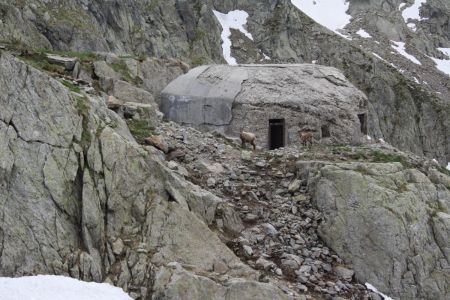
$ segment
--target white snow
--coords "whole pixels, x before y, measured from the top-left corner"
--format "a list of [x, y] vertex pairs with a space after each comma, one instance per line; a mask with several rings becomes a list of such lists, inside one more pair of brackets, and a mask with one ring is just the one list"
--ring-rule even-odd
[[302, 11], [318, 23], [329, 29], [333, 31], [337, 34], [347, 39], [351, 39], [349, 37], [344, 35], [337, 31], [338, 29], [342, 29], [348, 24], [349, 24], [352, 17], [346, 13], [349, 7], [349, 0], [291, 0], [292, 4]]
[[380, 56], [374, 52], [372, 52], [373, 55], [379, 59], [387, 63], [387, 61]]
[[420, 8], [422, 5], [423, 4], [427, 2], [427, 0], [415, 0], [413, 5], [409, 7], [408, 7], [402, 11], [402, 15], [406, 23], [407, 22], [408, 24], [408, 19], [413, 19], [420, 20], [424, 19], [420, 17]]
[[436, 64], [436, 68], [442, 72], [448, 75], [450, 75], [450, 60], [440, 59], [435, 58], [431, 57], [430, 57]]
[[378, 141], [383, 144], [386, 143], [384, 139], [380, 138], [379, 137]]
[[271, 60], [271, 58], [264, 53], [262, 53], [264, 57], [265, 60]]
[[393, 300], [393, 299], [386, 295], [378, 291], [374, 286], [369, 283], [365, 283], [365, 284], [367, 288], [368, 289], [379, 295], [385, 299], [383, 300]]
[[437, 48], [437, 49], [446, 55], [450, 57], [450, 48]]
[[447, 169], [448, 170], [450, 171], [450, 162], [448, 162]]
[[393, 67], [399, 71], [399, 72], [403, 73], [406, 72], [402, 69], [401, 69], [394, 64], [392, 63], [387, 61], [380, 56], [374, 52], [372, 52], [373, 55], [379, 59]]
[[360, 36], [364, 38], [372, 38], [372, 36], [363, 29], [361, 29], [356, 32], [359, 36]]
[[84, 282], [71, 278], [60, 276], [39, 275], [35, 276], [16, 278], [0, 278], [0, 299], [5, 300], [94, 300], [131, 300], [132, 298], [126, 294], [123, 290], [106, 283], [92, 283]]
[[418, 60], [413, 56], [407, 53], [405, 49], [405, 43], [403, 42], [390, 41], [392, 42], [396, 45], [391, 45], [391, 47], [395, 49], [399, 54], [403, 55], [403, 56], [411, 61], [416, 64], [421, 65], [421, 62]]
[[401, 10], [402, 10], [402, 9], [406, 4], [407, 3], [402, 3], [400, 4], [398, 9]]
[[[434, 57], [430, 57], [436, 64], [437, 69], [444, 73], [445, 73], [448, 75], [450, 75], [450, 60], [433, 58]], [[447, 56], [450, 57], [450, 48], [436, 48]]]
[[226, 14], [221, 13], [217, 11], [213, 10], [214, 14], [223, 28], [221, 36], [223, 42], [222, 45], [224, 58], [228, 64], [232, 65], [236, 65], [237, 63], [236, 59], [231, 56], [231, 46], [232, 44], [230, 39], [231, 33], [230, 29], [234, 29], [238, 30], [251, 40], [253, 40], [252, 35], [243, 27], [246, 25], [248, 16], [249, 16], [247, 12], [241, 10], [237, 10], [231, 11]]
[[418, 84], [420, 84], [420, 81], [415, 77], [413, 77], [415, 82]]
[[[427, 0], [415, 0], [413, 5], [404, 9], [402, 12], [402, 15], [408, 27], [414, 31], [416, 31], [416, 25], [413, 23], [409, 22], [409, 19], [413, 19], [421, 21], [425, 19], [420, 17], [420, 8], [424, 2], [425, 4]], [[401, 9], [402, 5], [401, 6], [400, 4], [399, 9]]]

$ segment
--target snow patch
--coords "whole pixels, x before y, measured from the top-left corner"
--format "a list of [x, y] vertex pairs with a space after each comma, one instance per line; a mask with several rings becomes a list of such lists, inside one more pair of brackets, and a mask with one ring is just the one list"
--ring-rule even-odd
[[447, 169], [448, 170], [450, 171], [450, 162], [448, 162]]
[[60, 276], [39, 275], [35, 276], [16, 278], [0, 278], [0, 299], [5, 300], [58, 300], [62, 299], [67, 300], [133, 300], [123, 290], [106, 283], [102, 283], [84, 282], [71, 278]]
[[413, 77], [415, 82], [418, 84], [420, 84], [420, 81], [415, 77]]
[[398, 70], [399, 72], [403, 73], [406, 72], [402, 69], [398, 67], [394, 64], [390, 62], [387, 61], [380, 56], [374, 52], [371, 53], [377, 58], [388, 64]]
[[413, 5], [412, 5], [409, 7], [408, 7], [402, 11], [402, 15], [406, 23], [409, 19], [422, 20], [424, 19], [421, 17], [420, 16], [420, 8], [422, 5], [423, 4], [427, 2], [427, 0], [415, 0]]
[[347, 39], [352, 40], [349, 37], [342, 34], [337, 30], [342, 29], [348, 24], [349, 24], [352, 17], [347, 13], [349, 6], [349, 0], [291, 0], [291, 3], [315, 21], [325, 27], [333, 31], [337, 34]]
[[[413, 23], [409, 22], [410, 19], [417, 20], [421, 21], [425, 19], [425, 18], [420, 17], [420, 7], [428, 0], [415, 0], [413, 5], [404, 9], [402, 12], [402, 15], [408, 27], [414, 31], [416, 31], [416, 25]], [[401, 9], [402, 5], [400, 5], [399, 9]]]
[[450, 48], [437, 48], [437, 49], [446, 55], [450, 57]]
[[377, 58], [387, 63], [387, 61], [380, 56], [374, 52], [371, 53]]
[[[450, 75], [450, 60], [442, 59], [438, 59], [430, 57], [436, 64], [437, 69], [444, 73], [445, 73], [448, 75]], [[450, 48], [437, 48], [440, 52], [444, 53], [446, 56], [450, 57]]]
[[374, 286], [369, 283], [365, 283], [365, 284], [367, 288], [368, 289], [384, 298], [384, 300], [393, 300], [393, 299], [386, 295], [378, 291]]
[[231, 56], [231, 47], [232, 43], [230, 39], [231, 33], [230, 29], [234, 29], [238, 30], [251, 40], [253, 40], [252, 36], [244, 27], [247, 23], [247, 19], [249, 16], [247, 12], [241, 10], [237, 10], [231, 11], [226, 14], [221, 13], [217, 11], [213, 10], [214, 14], [223, 28], [221, 36], [223, 42], [222, 44], [223, 54], [224, 58], [228, 64], [233, 65], [237, 65], [237, 62], [235, 58]]
[[413, 56], [407, 53], [405, 49], [405, 44], [406, 43], [402, 42], [390, 41], [396, 45], [391, 45], [392, 49], [393, 48], [400, 54], [411, 61], [416, 64], [421, 65], [421, 62], [418, 60]]
[[357, 34], [363, 38], [372, 38], [372, 36], [363, 29], [361, 29], [357, 31], [356, 34]]
[[402, 10], [402, 9], [406, 4], [407, 3], [402, 3], [400, 4], [398, 9], [401, 10]]

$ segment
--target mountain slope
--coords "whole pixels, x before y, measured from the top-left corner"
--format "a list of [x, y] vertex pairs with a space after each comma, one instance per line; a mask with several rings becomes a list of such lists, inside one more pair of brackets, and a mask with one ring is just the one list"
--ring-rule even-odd
[[[450, 47], [447, 25], [450, 14], [447, 4], [443, 1], [429, 0], [422, 9], [422, 20], [408, 20], [417, 24], [415, 33], [408, 26], [399, 8], [402, 1], [350, 1], [348, 5], [352, 20], [339, 35], [320, 25], [287, 0], [262, 1], [258, 0], [232, 1], [134, 1], [129, 3], [121, 1], [92, 1], [86, 4], [81, 1], [69, 0], [48, 3], [28, 0], [1, 4], [2, 17], [0, 40], [11, 43], [16, 47], [23, 45], [36, 48], [48, 47], [56, 49], [82, 51], [111, 51], [121, 54], [129, 54], [179, 58], [193, 65], [215, 62], [224, 63], [221, 46], [222, 27], [213, 10], [224, 13], [240, 9], [249, 14], [246, 26], [253, 40], [239, 30], [231, 29], [231, 56], [241, 63], [271, 63], [314, 62], [339, 68], [356, 85], [368, 95], [371, 105], [369, 121], [369, 134], [376, 138], [382, 138], [401, 149], [435, 158], [445, 165], [450, 159], [449, 78], [435, 67], [432, 57], [438, 59], [448, 58], [436, 48]], [[357, 34], [362, 29], [373, 38], [364, 38]], [[408, 59], [408, 55], [420, 60], [421, 66]], [[405, 43], [406, 54], [402, 49], [403, 44], [395, 44], [391, 41]], [[401, 9], [409, 9], [405, 2]], [[326, 5], [319, 8], [330, 9]]]

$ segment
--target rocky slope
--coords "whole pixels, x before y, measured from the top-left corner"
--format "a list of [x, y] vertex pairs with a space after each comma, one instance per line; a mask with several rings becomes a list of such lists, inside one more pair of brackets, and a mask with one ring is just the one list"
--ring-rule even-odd
[[[172, 299], [184, 296], [184, 285], [196, 282], [197, 289], [191, 289], [192, 300], [207, 292], [218, 296], [203, 295], [209, 299], [250, 299], [254, 297], [261, 299], [289, 299], [289, 295], [270, 285], [254, 281], [258, 276], [257, 272], [244, 264], [228, 249], [208, 227], [220, 205], [227, 207], [219, 198], [183, 180], [167, 168], [160, 154], [153, 147], [142, 147], [135, 142], [124, 121], [115, 113], [107, 109], [103, 97], [71, 92], [61, 83], [23, 63], [4, 52], [0, 52], [0, 102], [3, 110], [0, 115], [1, 217], [0, 276], [17, 276], [31, 274], [62, 274], [89, 281], [109, 281], [123, 288], [137, 299]], [[233, 217], [234, 212], [229, 210], [228, 215]]]
[[[110, 51], [124, 55], [141, 55], [180, 59], [194, 65], [224, 61], [221, 46], [221, 25], [214, 15], [213, 10], [225, 13], [235, 10], [242, 10], [248, 13], [247, 28], [254, 40], [237, 30], [231, 29], [231, 52], [238, 62], [314, 62], [339, 68], [358, 87], [368, 94], [371, 105], [369, 132], [374, 138], [383, 138], [401, 149], [435, 158], [445, 165], [450, 159], [450, 140], [448, 76], [437, 70], [431, 57], [441, 59], [447, 58], [437, 47], [450, 47], [448, 32], [449, 7], [445, 1], [428, 0], [421, 10], [422, 15], [416, 19], [405, 19], [402, 15], [404, 9], [411, 7], [414, 1], [404, 2], [400, 0], [378, 1], [349, 1], [349, 12], [353, 18], [342, 32], [353, 39], [348, 40], [321, 26], [287, 0], [262, 1], [258, 0], [232, 1], [155, 1], [93, 1], [67, 0], [54, 2], [27, 0], [25, 1], [0, 1], [1, 20], [0, 27], [0, 40], [14, 47], [48, 48], [69, 51]], [[419, 60], [420, 66], [394, 50], [392, 40], [405, 43], [408, 54]], [[360, 29], [366, 30], [373, 38], [364, 38], [355, 33]], [[411, 28], [411, 24], [415, 24], [415, 32]]]
[[[422, 11], [423, 19], [404, 22], [399, 1], [349, 1], [353, 19], [342, 33], [353, 38], [352, 42], [321, 26], [287, 1], [96, 1], [72, 0], [50, 1], [0, 1], [0, 47], [0, 75], [0, 276], [18, 276], [30, 274], [61, 274], [85, 280], [105, 281], [121, 287], [137, 299], [378, 299], [382, 297], [365, 289], [366, 281], [396, 299], [447, 299], [449, 295], [449, 239], [450, 181], [448, 171], [420, 155], [436, 158], [443, 164], [450, 160], [448, 78], [438, 72], [427, 56], [445, 58], [435, 48], [448, 46], [448, 3], [429, 0]], [[367, 94], [371, 105], [370, 134], [416, 154], [401, 152], [387, 144], [372, 144], [358, 147], [318, 145], [309, 150], [295, 147], [269, 152], [243, 152], [233, 140], [162, 122], [158, 109], [159, 93], [168, 82], [198, 63], [224, 62], [221, 45], [221, 26], [211, 10], [226, 12], [239, 8], [248, 12], [247, 27], [254, 40], [233, 29], [231, 54], [240, 62], [268, 62], [267, 56], [274, 62], [313, 62], [338, 67]], [[394, 51], [389, 40], [405, 41], [407, 50], [423, 63], [420, 67]], [[372, 40], [359, 38], [355, 31], [362, 27], [372, 34]], [[48, 58], [49, 54], [66, 56]]]
[[[176, 161], [168, 163], [170, 168], [232, 203], [240, 214], [246, 228], [235, 238], [227, 238], [226, 220], [219, 220], [218, 227], [235, 252], [251, 265], [268, 271], [290, 281], [298, 291], [311, 291], [331, 295], [348, 296], [347, 292], [357, 299], [364, 298], [357, 290], [362, 287], [355, 282], [349, 283], [354, 275], [359, 283], [369, 282], [396, 299], [448, 299], [450, 272], [448, 261], [449, 231], [450, 178], [447, 171], [438, 167], [436, 163], [398, 151], [385, 143], [376, 143], [358, 147], [317, 145], [310, 149], [294, 147], [273, 151], [254, 153], [234, 148], [231, 140], [222, 146], [213, 135], [206, 136], [194, 130], [163, 123], [157, 130], [166, 141], [181, 152]], [[272, 237], [264, 236], [272, 231]], [[342, 265], [344, 260], [349, 266]]]
[[[152, 86], [155, 82], [148, 69], [158, 65], [164, 70], [155, 80], [162, 80], [183, 72], [183, 63], [154, 59], [140, 61], [111, 54], [80, 58], [68, 67], [66, 59], [28, 52], [19, 57], [25, 63], [5, 52], [0, 55], [1, 93], [1, 207], [1, 276], [12, 276], [44, 273], [66, 275], [85, 280], [106, 281], [121, 287], [137, 299], [255, 299], [378, 299], [377, 293], [369, 292], [363, 284], [367, 281], [399, 299], [445, 299], [448, 295], [448, 244], [449, 178], [437, 163], [401, 153], [387, 145], [372, 145], [359, 147], [317, 146], [311, 151], [294, 147], [272, 152], [245, 152], [232, 140], [162, 122], [153, 94], [138, 87]], [[374, 215], [371, 208], [381, 211], [372, 225], [364, 216]], [[76, 69], [84, 78], [76, 80], [72, 77]], [[366, 195], [372, 188], [375, 192], [373, 198]], [[43, 69], [38, 71], [26, 63]], [[138, 74], [146, 80], [136, 80]], [[368, 207], [357, 203], [371, 203]]]

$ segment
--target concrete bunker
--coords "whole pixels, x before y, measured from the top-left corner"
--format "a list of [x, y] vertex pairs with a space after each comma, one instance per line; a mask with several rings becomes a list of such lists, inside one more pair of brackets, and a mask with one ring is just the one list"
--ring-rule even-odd
[[309, 64], [289, 64], [287, 65], [240, 65], [236, 66], [220, 65], [200, 66], [177, 78], [162, 91], [160, 107], [166, 119], [206, 131], [218, 131], [227, 135], [238, 137], [242, 130], [256, 134], [258, 146], [268, 149], [274, 149], [292, 144], [299, 143], [299, 131], [307, 130], [313, 132], [315, 140], [330, 143], [348, 144], [361, 141], [362, 136], [367, 133], [367, 97], [351, 84], [340, 71], [334, 68]]

